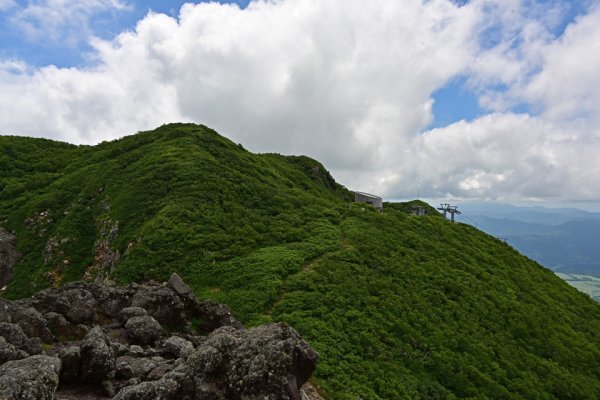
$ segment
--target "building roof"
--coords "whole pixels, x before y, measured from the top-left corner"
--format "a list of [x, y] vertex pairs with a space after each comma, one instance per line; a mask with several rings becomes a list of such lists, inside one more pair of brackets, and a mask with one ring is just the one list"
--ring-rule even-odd
[[381, 199], [383, 199], [379, 196], [378, 196], [364, 192], [356, 191], [353, 192], [356, 194], [358, 194], [374, 198]]

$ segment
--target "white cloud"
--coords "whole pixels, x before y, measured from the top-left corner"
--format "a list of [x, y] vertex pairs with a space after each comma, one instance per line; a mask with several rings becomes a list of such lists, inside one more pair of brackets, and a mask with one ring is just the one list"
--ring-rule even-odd
[[586, 120], [592, 126], [600, 127], [600, 6], [597, 6], [588, 14], [580, 18], [577, 23], [570, 26], [559, 40], [549, 43], [543, 50], [543, 68], [534, 78], [520, 89], [527, 100], [542, 107], [544, 116], [554, 121], [574, 120], [581, 119]]
[[12, 23], [30, 39], [38, 41], [59, 41], [74, 45], [92, 35], [93, 31], [90, 26], [90, 20], [95, 16], [101, 13], [127, 10], [129, 6], [122, 0], [28, 0], [26, 5], [11, 16]]
[[16, 6], [16, 4], [14, 0], [0, 0], [0, 12], [3, 12], [8, 10]]
[[[86, 69], [45, 67], [34, 71], [19, 64], [0, 63], [0, 123], [2, 133], [52, 137], [73, 142], [94, 143], [173, 121], [193, 121], [206, 124], [252, 150], [307, 154], [324, 162], [338, 180], [354, 189], [371, 190], [387, 196], [414, 196], [420, 187], [421, 194], [495, 198], [600, 198], [600, 171], [594, 165], [594, 155], [600, 151], [600, 134], [593, 124], [599, 113], [596, 52], [585, 56], [591, 66], [584, 67], [574, 60], [597, 47], [600, 23], [597, 8], [579, 19], [557, 40], [550, 31], [557, 24], [556, 10], [544, 15], [523, 1], [476, 0], [460, 7], [449, 1], [280, 0], [251, 2], [247, 9], [215, 3], [186, 4], [177, 19], [161, 14], [148, 14], [132, 32], [126, 32], [111, 41], [93, 40], [97, 65]], [[477, 119], [422, 133], [432, 120], [432, 93], [457, 76], [465, 76], [489, 108], [499, 112]], [[520, 101], [539, 109], [539, 116], [518, 115], [506, 111]], [[495, 43], [486, 42], [481, 35], [499, 35]], [[573, 106], [564, 111], [563, 99]], [[501, 21], [492, 26], [488, 20]]]
[[422, 195], [430, 197], [473, 197], [498, 200], [541, 199], [565, 200], [570, 199], [592, 200], [598, 198], [598, 184], [600, 176], [600, 164], [595, 162], [600, 146], [600, 135], [591, 135], [578, 131], [577, 127], [563, 128], [539, 118], [526, 115], [510, 114], [491, 114], [472, 122], [462, 121], [443, 128], [431, 130], [416, 138], [410, 146], [416, 153], [400, 167], [400, 174], [390, 190], [400, 196], [414, 196], [418, 184], [425, 188]]

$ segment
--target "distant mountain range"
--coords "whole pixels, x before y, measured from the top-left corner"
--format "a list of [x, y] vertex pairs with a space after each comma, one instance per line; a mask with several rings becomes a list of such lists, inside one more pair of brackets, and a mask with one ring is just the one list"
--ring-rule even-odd
[[456, 219], [472, 225], [492, 235], [504, 240], [522, 253], [554, 271], [571, 274], [580, 274], [600, 276], [600, 213], [590, 212], [574, 208], [522, 207], [504, 204], [483, 203], [467, 203], [459, 206], [463, 214]]

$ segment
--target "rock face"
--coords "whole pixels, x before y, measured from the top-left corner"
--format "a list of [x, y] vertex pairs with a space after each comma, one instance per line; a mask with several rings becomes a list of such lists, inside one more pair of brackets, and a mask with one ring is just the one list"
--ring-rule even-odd
[[265, 325], [246, 330], [232, 315], [226, 306], [210, 301], [198, 302], [191, 289], [175, 273], [167, 283], [130, 284], [126, 287], [103, 286], [97, 283], [78, 282], [43, 291], [30, 298], [11, 302], [0, 299], [0, 399], [103, 399], [112, 398], [124, 400], [167, 399], [185, 400], [202, 399], [236, 399], [299, 400], [307, 397], [301, 388], [316, 367], [317, 354], [292, 328], [282, 323]]
[[17, 251], [16, 246], [17, 238], [11, 233], [0, 227], [0, 288], [4, 287], [10, 280], [12, 276], [12, 272], [14, 267], [22, 255]]

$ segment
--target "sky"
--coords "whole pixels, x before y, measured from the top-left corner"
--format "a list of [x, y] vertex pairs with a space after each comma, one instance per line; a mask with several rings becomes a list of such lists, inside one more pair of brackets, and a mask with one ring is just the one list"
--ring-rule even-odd
[[321, 161], [338, 181], [351, 189], [375, 193], [389, 199], [432, 198], [581, 205], [600, 204], [600, 0], [249, 0], [209, 2], [110, 0], [0, 0], [0, 134], [51, 138], [78, 144], [94, 144], [173, 122], [201, 122], [252, 151], [308, 155]]

